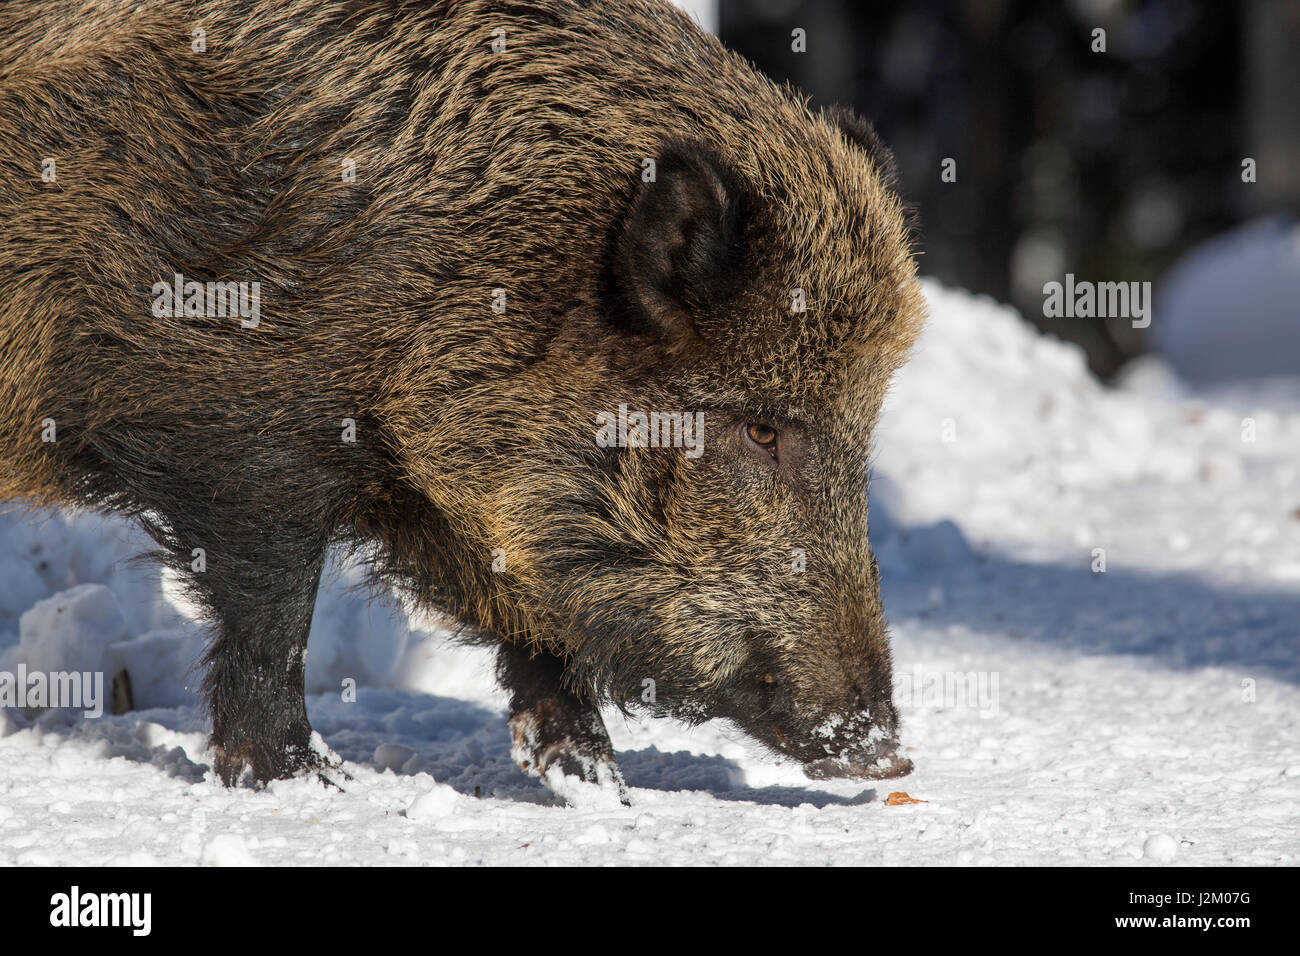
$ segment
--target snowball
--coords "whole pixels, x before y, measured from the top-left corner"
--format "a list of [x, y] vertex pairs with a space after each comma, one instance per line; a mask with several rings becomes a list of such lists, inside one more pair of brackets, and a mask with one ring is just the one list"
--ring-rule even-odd
[[451, 787], [444, 784], [435, 784], [430, 790], [418, 796], [406, 811], [407, 818], [417, 822], [424, 822], [444, 818], [454, 814], [461, 799], [461, 795]]
[[416, 753], [413, 749], [400, 745], [385, 743], [379, 745], [374, 752], [374, 763], [378, 768], [400, 772], [403, 767]]
[[238, 835], [229, 833], [216, 836], [204, 846], [200, 859], [201, 865], [226, 867], [255, 866], [260, 865], [251, 853], [244, 839]]
[[1154, 861], [1166, 863], [1172, 861], [1176, 856], [1178, 845], [1173, 838], [1163, 833], [1158, 833], [1150, 836], [1145, 842], [1143, 848], [1143, 856]]

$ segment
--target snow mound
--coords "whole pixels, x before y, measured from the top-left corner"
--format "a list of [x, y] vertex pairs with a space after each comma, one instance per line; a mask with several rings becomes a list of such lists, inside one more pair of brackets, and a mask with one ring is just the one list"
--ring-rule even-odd
[[18, 663], [25, 664], [29, 671], [110, 671], [110, 646], [126, 637], [127, 626], [117, 600], [112, 591], [100, 584], [83, 584], [36, 602], [20, 619], [20, 643], [0, 658], [0, 669], [10, 670]]
[[[929, 526], [947, 519], [969, 539], [1011, 541], [1032, 550], [1057, 531], [1081, 546], [1100, 538], [1096, 523], [1081, 519], [1089, 499], [1105, 498], [1115, 489], [1162, 486], [1196, 494], [1240, 492], [1254, 462], [1281, 465], [1278, 484], [1295, 475], [1300, 445], [1300, 384], [1277, 382], [1268, 394], [1255, 390], [1222, 395], [1192, 393], [1156, 358], [1145, 359], [1118, 388], [1106, 388], [1090, 375], [1079, 347], [1038, 333], [1017, 312], [990, 299], [924, 281], [930, 316], [910, 362], [895, 378], [874, 440], [872, 499], [886, 514], [872, 514], [872, 527]], [[949, 529], [933, 541], [939, 561], [960, 546]]]

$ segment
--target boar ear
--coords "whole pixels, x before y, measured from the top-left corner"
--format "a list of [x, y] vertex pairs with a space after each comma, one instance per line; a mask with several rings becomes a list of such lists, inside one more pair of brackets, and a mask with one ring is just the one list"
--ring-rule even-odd
[[899, 184], [897, 170], [893, 154], [880, 138], [871, 123], [847, 107], [837, 105], [824, 109], [824, 115], [827, 120], [837, 127], [851, 144], [864, 151], [873, 164], [884, 185], [891, 190], [897, 191]]
[[615, 243], [611, 273], [615, 303], [614, 322], [632, 331], [656, 330], [672, 344], [681, 344], [696, 336], [697, 318], [735, 293], [740, 277], [747, 204], [743, 184], [718, 156], [701, 144], [673, 140], [664, 146], [654, 161], [652, 181], [648, 181], [649, 167], [643, 174], [639, 193]]

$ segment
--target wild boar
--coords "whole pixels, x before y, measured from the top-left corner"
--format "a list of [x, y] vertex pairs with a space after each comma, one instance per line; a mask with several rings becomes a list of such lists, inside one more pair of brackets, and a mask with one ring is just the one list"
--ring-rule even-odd
[[457, 621], [469, 638], [497, 646], [518, 763], [553, 783], [566, 776], [625, 790], [598, 708], [606, 702], [695, 722], [723, 717], [816, 776], [892, 777], [911, 769], [899, 752], [889, 644], [868, 536], [867, 465], [872, 433], [891, 374], [905, 360], [924, 313], [890, 153], [866, 121], [843, 109], [813, 111], [799, 94], [774, 84], [664, 1], [419, 2], [366, 0], [9, 0], [0, 22], [0, 498], [102, 508], [138, 518], [212, 618], [203, 682], [216, 770], [227, 785], [330, 770], [312, 744], [302, 685], [308, 632], [326, 548], [340, 542], [371, 557], [376, 577]]

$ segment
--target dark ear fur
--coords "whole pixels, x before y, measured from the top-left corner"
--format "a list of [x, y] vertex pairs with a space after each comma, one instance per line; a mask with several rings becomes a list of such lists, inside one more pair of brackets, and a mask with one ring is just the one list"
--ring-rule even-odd
[[697, 335], [696, 317], [726, 300], [736, 290], [740, 277], [748, 203], [744, 186], [728, 166], [704, 144], [673, 140], [664, 146], [655, 160], [655, 182], [643, 183], [614, 246], [611, 273], [615, 303], [614, 322], [632, 331], [655, 330], [672, 345], [680, 345]]
[[824, 114], [828, 121], [836, 125], [850, 142], [864, 151], [871, 160], [886, 187], [896, 192], [899, 188], [899, 181], [893, 153], [879, 137], [871, 123], [847, 107], [836, 105], [825, 109]]

